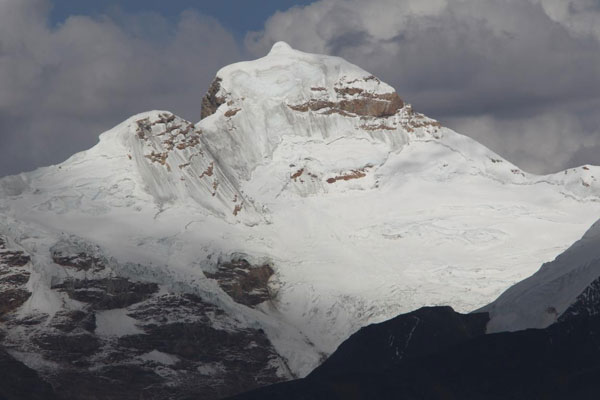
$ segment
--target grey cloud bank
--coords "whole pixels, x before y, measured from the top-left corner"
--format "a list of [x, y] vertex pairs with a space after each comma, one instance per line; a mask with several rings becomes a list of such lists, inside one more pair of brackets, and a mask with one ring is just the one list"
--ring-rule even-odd
[[0, 0], [0, 176], [62, 161], [73, 153], [90, 147], [96, 143], [99, 134], [133, 114], [151, 109], [171, 109], [192, 120], [199, 119], [201, 98], [218, 68], [241, 58], [241, 50], [231, 34], [215, 20], [191, 11], [183, 12], [174, 26], [157, 14], [122, 15], [119, 19], [105, 17], [96, 19], [83, 16], [72, 16], [55, 29], [48, 28], [47, 19], [50, 4], [43, 0]]
[[600, 163], [600, 154], [594, 151], [600, 143], [599, 118], [596, 111], [600, 101], [600, 2], [596, 0], [567, 1], [563, 0], [382, 0], [366, 2], [355, 0], [322, 0], [309, 6], [274, 15], [266, 22], [264, 31], [248, 34], [245, 44], [257, 55], [262, 54], [275, 40], [286, 40], [295, 47], [309, 51], [339, 55], [371, 71], [394, 86], [402, 96], [419, 110], [462, 133], [469, 134], [527, 170], [539, 173], [550, 172], [585, 163]]
[[218, 21], [193, 11], [183, 12], [175, 24], [156, 14], [145, 13], [99, 18], [73, 16], [54, 29], [46, 24], [50, 3], [43, 0], [0, 0], [0, 176], [58, 162], [75, 152], [93, 146], [99, 134], [134, 113], [151, 109], [167, 109], [190, 120], [199, 120], [200, 99], [219, 67], [249, 56], [263, 56], [275, 41], [284, 40], [300, 50], [339, 55], [383, 78], [419, 110], [462, 133], [470, 135], [530, 172], [546, 173], [586, 163], [600, 164], [600, 117], [597, 112], [600, 101], [600, 0], [372, 0], [323, 0], [275, 14], [266, 21], [264, 31], [249, 33], [241, 46]]

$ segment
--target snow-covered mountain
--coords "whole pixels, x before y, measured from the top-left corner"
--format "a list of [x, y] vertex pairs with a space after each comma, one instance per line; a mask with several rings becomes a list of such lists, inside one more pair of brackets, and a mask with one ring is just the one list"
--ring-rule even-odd
[[[298, 52], [280, 41], [265, 58], [221, 68], [202, 102], [202, 120], [195, 125], [163, 110], [136, 115], [100, 136], [99, 144], [61, 164], [0, 179], [0, 231], [5, 255], [0, 280], [3, 290], [0, 312], [5, 315], [3, 343], [12, 354], [62, 386], [75, 374], [85, 377], [84, 389], [99, 371], [116, 380], [115, 365], [145, 376], [157, 387], [172, 382], [195, 383], [193, 389], [214, 397], [257, 385], [307, 374], [353, 332], [368, 323], [381, 321], [424, 305], [449, 304], [459, 311], [470, 311], [485, 304], [569, 247], [600, 217], [600, 167], [586, 166], [546, 176], [530, 175], [478, 143], [414, 111], [389, 86], [367, 72], [339, 58]], [[234, 376], [243, 367], [259, 371], [247, 377]], [[183, 340], [170, 347], [164, 340], [175, 335]], [[79, 349], [64, 359], [64, 347]], [[201, 346], [194, 340], [207, 337]]]
[[490, 313], [491, 319], [488, 325], [488, 332], [520, 330], [530, 328], [544, 328], [558, 321], [563, 321], [576, 316], [587, 316], [600, 314], [600, 220], [588, 230], [582, 238], [554, 260], [543, 265], [535, 274], [513, 286], [506, 291], [495, 301], [481, 310]]

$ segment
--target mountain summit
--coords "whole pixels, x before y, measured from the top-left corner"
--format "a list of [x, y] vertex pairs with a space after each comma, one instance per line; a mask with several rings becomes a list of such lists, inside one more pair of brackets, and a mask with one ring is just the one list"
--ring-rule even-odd
[[482, 306], [567, 248], [600, 216], [600, 167], [586, 166], [546, 176], [530, 175], [485, 147], [414, 111], [389, 85], [342, 58], [303, 53], [279, 41], [266, 57], [221, 68], [202, 101], [202, 119], [194, 124], [163, 110], [136, 115], [101, 135], [98, 144], [58, 165], [0, 179], [0, 272], [3, 345], [17, 358], [66, 391], [102, 390], [107, 398], [126, 389], [138, 394], [143, 390], [118, 379], [132, 375], [155, 393], [201, 394], [210, 399], [308, 373], [359, 327], [426, 305], [447, 304], [466, 312]]

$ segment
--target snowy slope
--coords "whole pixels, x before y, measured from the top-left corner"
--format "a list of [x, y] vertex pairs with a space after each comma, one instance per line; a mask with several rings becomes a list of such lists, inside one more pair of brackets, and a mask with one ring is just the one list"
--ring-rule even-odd
[[600, 221], [594, 224], [585, 234], [582, 238], [554, 260], [543, 265], [535, 274], [513, 286], [505, 292], [495, 301], [481, 310], [490, 312], [491, 319], [487, 327], [489, 332], [520, 330], [530, 328], [544, 328], [559, 320], [563, 320], [573, 316], [582, 315], [594, 315], [600, 313], [600, 292], [598, 284], [600, 276]]
[[[101, 136], [98, 145], [58, 165], [0, 179], [0, 233], [32, 254], [30, 287], [35, 293], [18, 311], [23, 314], [41, 312], [50, 314], [76, 306], [50, 288], [71, 273], [50, 258], [51, 249], [60, 242], [91, 245], [112, 262], [111, 273], [131, 279], [155, 282], [164, 290], [195, 293], [236, 318], [235, 326], [262, 329], [295, 375], [305, 375], [357, 328], [426, 305], [449, 304], [459, 311], [470, 311], [489, 302], [511, 285], [532, 273], [540, 264], [553, 259], [577, 239], [600, 217], [600, 167], [588, 166], [546, 176], [529, 175], [485, 147], [412, 110], [390, 87], [369, 73], [339, 58], [303, 53], [278, 42], [264, 59], [230, 65], [220, 70], [204, 101], [203, 119], [194, 125], [167, 112], [157, 111], [136, 115]], [[254, 264], [269, 263], [275, 272], [269, 283], [273, 300], [253, 308], [235, 302], [209, 274], [215, 273], [219, 264], [241, 257]]]

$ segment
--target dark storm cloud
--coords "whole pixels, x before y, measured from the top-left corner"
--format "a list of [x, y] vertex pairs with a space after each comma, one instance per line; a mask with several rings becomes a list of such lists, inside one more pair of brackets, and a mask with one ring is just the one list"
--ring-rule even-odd
[[[600, 144], [600, 118], [594, 108], [600, 98], [600, 15], [597, 0], [429, 0], [379, 0], [367, 2], [356, 0], [323, 0], [309, 6], [274, 15], [266, 24], [264, 31], [249, 34], [245, 42], [255, 54], [263, 54], [275, 40], [287, 40], [292, 46], [308, 51], [339, 55], [378, 75], [397, 88], [401, 95], [418, 109], [460, 131], [469, 134], [524, 168], [533, 172], [549, 172], [582, 163], [600, 163], [600, 153], [593, 152]], [[347, 40], [353, 36], [361, 40]]]
[[0, 0], [0, 176], [61, 161], [75, 152], [92, 146], [97, 140], [98, 134], [133, 114], [151, 109], [167, 109], [191, 120], [199, 119], [201, 97], [219, 68], [241, 58], [240, 50], [233, 37], [215, 20], [187, 10], [173, 23], [156, 14], [142, 14], [92, 18], [80, 16], [71, 17], [55, 28], [49, 28], [47, 20], [50, 3], [43, 0]]

